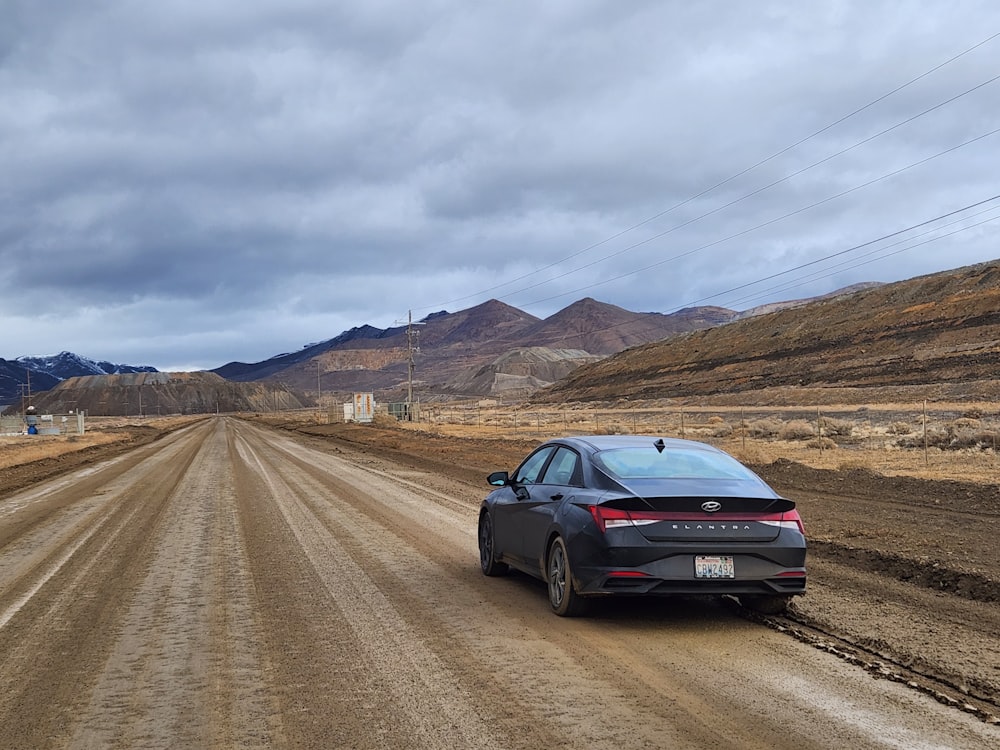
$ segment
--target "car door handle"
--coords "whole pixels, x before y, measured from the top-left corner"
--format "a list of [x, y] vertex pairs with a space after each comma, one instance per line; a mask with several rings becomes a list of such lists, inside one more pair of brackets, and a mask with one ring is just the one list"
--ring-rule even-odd
[[552, 500], [556, 501], [560, 500], [565, 496], [561, 493], [556, 493], [550, 496]]

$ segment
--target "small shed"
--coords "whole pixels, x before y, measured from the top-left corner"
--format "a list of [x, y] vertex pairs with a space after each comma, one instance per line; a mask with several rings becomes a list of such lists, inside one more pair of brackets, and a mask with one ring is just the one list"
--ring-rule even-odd
[[365, 423], [370, 423], [373, 419], [375, 411], [375, 404], [373, 393], [368, 392], [364, 393], [354, 393], [351, 401], [343, 404], [344, 414], [344, 420]]

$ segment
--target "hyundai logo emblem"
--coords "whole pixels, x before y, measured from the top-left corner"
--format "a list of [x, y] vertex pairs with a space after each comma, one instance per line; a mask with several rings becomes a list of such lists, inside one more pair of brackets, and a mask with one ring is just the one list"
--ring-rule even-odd
[[708, 501], [703, 503], [702, 503], [701, 507], [705, 512], [712, 513], [719, 511], [722, 507], [721, 503], [717, 501]]

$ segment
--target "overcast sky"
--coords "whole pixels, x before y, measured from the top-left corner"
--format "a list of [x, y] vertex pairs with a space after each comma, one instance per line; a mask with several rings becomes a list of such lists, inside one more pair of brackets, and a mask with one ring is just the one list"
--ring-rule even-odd
[[1000, 199], [924, 224], [1000, 194], [1000, 47], [1000, 6], [994, 0], [818, 2], [562, 1], [246, 0], [0, 0], [0, 358], [69, 351], [89, 357], [168, 370], [210, 369], [234, 360], [256, 362], [368, 323], [383, 328], [440, 310], [459, 311], [495, 297], [542, 319], [586, 296], [631, 310], [669, 313], [696, 303], [743, 309], [771, 301], [821, 294], [860, 281], [893, 281], [1000, 257]]

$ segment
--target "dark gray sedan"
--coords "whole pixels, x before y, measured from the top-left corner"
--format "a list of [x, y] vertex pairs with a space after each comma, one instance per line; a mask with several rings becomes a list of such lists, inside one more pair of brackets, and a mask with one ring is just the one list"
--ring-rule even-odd
[[768, 613], [782, 612], [792, 596], [804, 593], [806, 542], [802, 523], [794, 503], [778, 495], [763, 480], [725, 452], [699, 442], [650, 436], [583, 436], [550, 440], [531, 452], [514, 472], [500, 471], [490, 474], [487, 481], [496, 488], [483, 501], [479, 516], [478, 537], [482, 572], [488, 576], [502, 575], [510, 566], [546, 581], [552, 610], [560, 616], [581, 615], [589, 598], [601, 596], [735, 595], [744, 606]]

